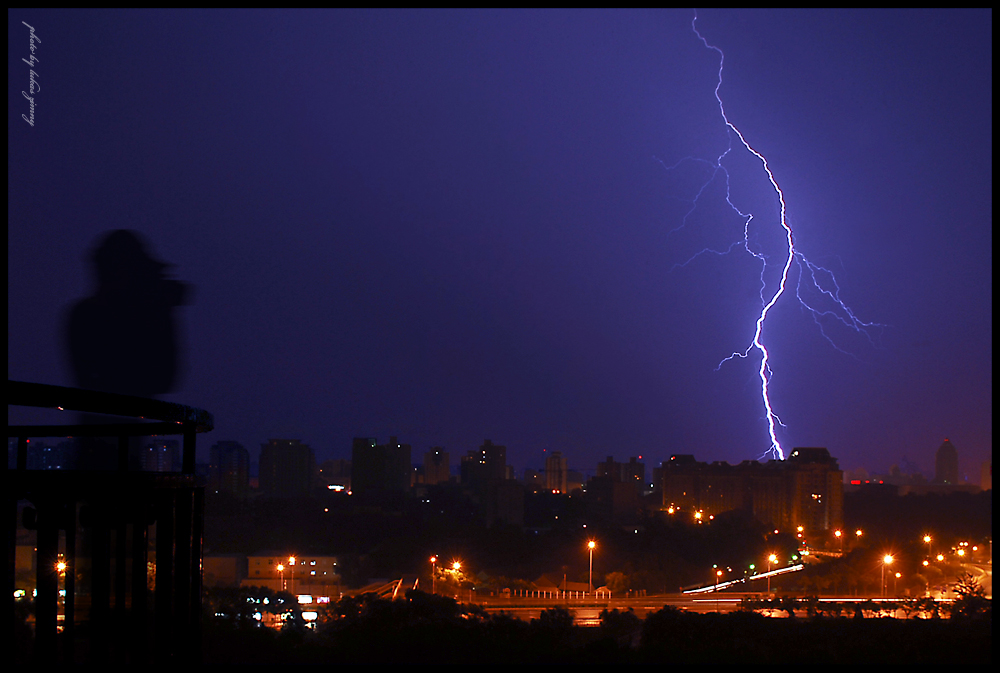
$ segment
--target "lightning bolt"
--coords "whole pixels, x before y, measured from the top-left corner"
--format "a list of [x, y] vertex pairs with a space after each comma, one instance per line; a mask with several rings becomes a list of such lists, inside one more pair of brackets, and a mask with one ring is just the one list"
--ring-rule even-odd
[[[679, 226], [667, 236], [685, 227], [688, 219], [698, 207], [699, 201], [710, 184], [720, 177], [725, 181], [725, 201], [744, 221], [742, 239], [735, 241], [724, 250], [706, 248], [673, 268], [683, 267], [705, 254], [726, 255], [741, 247], [761, 262], [761, 310], [756, 320], [753, 338], [745, 350], [734, 352], [719, 363], [716, 372], [727, 362], [736, 358], [747, 359], [755, 350], [760, 356], [759, 374], [761, 398], [763, 402], [771, 445], [764, 454], [784, 460], [785, 454], [777, 435], [777, 426], [785, 427], [775, 412], [770, 397], [771, 370], [769, 364], [770, 354], [762, 339], [763, 326], [771, 310], [786, 292], [793, 263], [797, 264], [798, 276], [795, 286], [795, 295], [802, 307], [811, 314], [823, 337], [838, 351], [850, 354], [838, 347], [824, 329], [820, 318], [830, 318], [855, 331], [863, 334], [874, 344], [868, 329], [880, 325], [861, 321], [840, 298], [840, 288], [833, 273], [828, 269], [812, 263], [795, 248], [793, 232], [788, 222], [785, 196], [765, 157], [750, 145], [742, 133], [729, 119], [719, 92], [722, 85], [724, 54], [721, 49], [709, 43], [696, 27], [698, 17], [696, 11], [690, 27], [705, 47], [719, 55], [718, 78], [714, 92], [721, 116], [727, 128], [728, 145], [713, 163], [703, 159], [686, 157], [672, 166], [663, 166], [669, 171], [677, 170], [686, 162], [695, 162], [708, 167], [709, 175], [693, 199]], [[750, 227], [754, 214], [742, 212], [731, 200], [729, 183], [730, 176], [722, 161], [734, 150], [734, 136], [745, 149], [759, 161], [778, 199], [779, 205], [779, 221], [786, 245], [777, 289], [768, 298], [765, 274], [768, 267], [768, 257], [751, 244]], [[815, 300], [806, 298], [807, 293], [816, 296]]]

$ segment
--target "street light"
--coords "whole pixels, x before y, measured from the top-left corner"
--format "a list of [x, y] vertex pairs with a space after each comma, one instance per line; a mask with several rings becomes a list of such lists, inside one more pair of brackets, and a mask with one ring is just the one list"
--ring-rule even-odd
[[284, 565], [279, 563], [275, 568], [279, 571], [280, 577], [280, 590], [284, 591], [284, 579], [283, 577]]
[[593, 574], [593, 553], [597, 543], [593, 540], [589, 540], [587, 545], [589, 550], [589, 593], [593, 594], [593, 584], [592, 580]]
[[429, 559], [432, 566], [432, 594], [437, 593], [435, 592], [436, 574], [436, 567], [437, 557], [433, 556]]
[[835, 537], [839, 540], [840, 544], [840, 549], [842, 555], [843, 553], [843, 546], [844, 538], [842, 530], [836, 530], [834, 533]]
[[770, 583], [771, 577], [770, 573], [771, 569], [771, 564], [777, 562], [777, 558], [775, 554], [770, 554], [768, 557], [768, 574], [767, 581], [768, 579], [767, 590], [770, 596], [770, 587], [771, 587]]
[[893, 564], [894, 558], [891, 554], [886, 554], [882, 560], [882, 597], [885, 598], [886, 588], [884, 575], [885, 573], [885, 566]]
[[928, 558], [933, 556], [931, 548], [932, 538], [929, 534], [925, 534], [922, 541], [928, 545]]

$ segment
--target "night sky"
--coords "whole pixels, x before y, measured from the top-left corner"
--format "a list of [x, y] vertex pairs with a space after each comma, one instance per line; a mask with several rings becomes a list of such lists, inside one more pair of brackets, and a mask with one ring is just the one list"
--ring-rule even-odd
[[[742, 238], [743, 222], [725, 202], [726, 184], [719, 176], [693, 201], [730, 139], [714, 96], [720, 59], [692, 32], [693, 11], [558, 11], [98, 12], [8, 10], [8, 378], [72, 386], [64, 343], [66, 311], [94, 288], [87, 257], [103, 231], [125, 227], [143, 233], [177, 278], [196, 286], [194, 303], [177, 310], [184, 342], [182, 378], [171, 399], [212, 411], [217, 429], [200, 440], [200, 454], [215, 440], [238, 439], [255, 454], [267, 437], [301, 438], [323, 458], [349, 457], [352, 436], [395, 437], [412, 445], [415, 463], [432, 444], [446, 447], [454, 461], [487, 438], [505, 446], [515, 470], [543, 467], [545, 451], [563, 450], [572, 469], [593, 470], [598, 459], [642, 455], [649, 469], [676, 452], [733, 462], [760, 457], [769, 445], [755, 357], [718, 366], [724, 357], [749, 347], [761, 305], [761, 264], [742, 248], [685, 262], [702, 248], [724, 249]], [[805, 311], [789, 291], [773, 309], [762, 334], [771, 355], [771, 391], [783, 446], [826, 446], [845, 469], [914, 465], [932, 478], [935, 450], [947, 436], [959, 450], [961, 471], [975, 482], [992, 449], [992, 15], [990, 11], [702, 11], [696, 27], [726, 57], [721, 94], [729, 119], [767, 160], [783, 191], [797, 251], [835, 273], [843, 301], [870, 327], [866, 335]], [[783, 263], [777, 201], [758, 160], [738, 147], [723, 160], [733, 204], [752, 215], [750, 244], [773, 265]], [[34, 125], [25, 122], [32, 68], [35, 72]], [[35, 28], [35, 67], [28, 67], [30, 30]], [[764, 280], [774, 291], [774, 266]]]

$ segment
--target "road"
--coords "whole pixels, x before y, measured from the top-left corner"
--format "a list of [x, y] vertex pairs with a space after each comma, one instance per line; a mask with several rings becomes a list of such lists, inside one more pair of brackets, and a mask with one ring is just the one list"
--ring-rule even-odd
[[730, 612], [739, 608], [742, 595], [719, 594], [717, 599], [713, 596], [700, 595], [695, 597], [682, 594], [666, 594], [640, 597], [613, 598], [609, 600], [577, 599], [502, 598], [490, 597], [483, 599], [477, 597], [476, 603], [489, 612], [505, 612], [525, 621], [537, 618], [543, 610], [555, 607], [565, 607], [573, 612], [578, 625], [598, 625], [600, 612], [605, 609], [626, 611], [630, 609], [642, 620], [648, 613], [657, 611], [668, 605], [692, 612], [702, 613], [719, 611]]

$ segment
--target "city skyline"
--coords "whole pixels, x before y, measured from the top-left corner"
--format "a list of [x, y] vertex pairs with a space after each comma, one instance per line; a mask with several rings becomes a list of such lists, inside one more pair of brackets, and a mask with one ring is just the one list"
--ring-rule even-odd
[[[904, 483], [942, 484], [933, 469], [926, 473], [911, 461], [902, 465], [894, 464], [883, 470], [879, 468], [868, 469], [863, 464], [842, 472], [844, 484], [888, 479], [894, 483]], [[607, 461], [613, 461], [619, 470], [631, 464], [648, 467], [647, 481], [651, 480], [653, 471], [670, 462], [677, 453], [654, 463], [646, 455], [630, 456], [623, 454], [609, 454], [594, 464], [581, 464], [572, 454], [564, 455], [560, 452], [555, 452], [566, 465], [565, 470], [578, 473], [585, 479], [603, 476], [607, 468]], [[420, 474], [419, 470], [426, 468], [430, 459], [437, 470], [447, 466], [447, 474], [454, 478], [460, 478], [462, 460], [479, 452], [470, 448], [465, 456], [454, 454], [454, 461], [446, 447], [433, 446], [422, 452], [413, 449], [411, 467]], [[988, 490], [991, 486], [983, 486], [984, 470], [988, 472], [991, 467], [991, 461], [978, 465], [964, 465], [959, 454], [958, 481], [944, 483], [950, 485], [973, 485]], [[508, 465], [513, 471], [513, 480], [527, 483], [534, 476], [547, 474], [546, 465], [553, 457], [545, 453], [540, 464]], [[330, 458], [326, 460], [346, 465], [348, 471], [351, 465], [350, 454], [345, 457]], [[216, 444], [242, 446], [235, 442], [221, 439], [211, 446], [214, 451]], [[765, 463], [776, 459], [766, 458], [758, 461], [748, 459], [729, 464], [733, 466], [745, 461]], [[251, 474], [256, 475], [258, 460], [250, 459]], [[386, 444], [392, 444], [393, 439], [408, 447], [405, 441], [392, 436]], [[723, 463], [728, 462], [709, 459], [709, 463]], [[277, 440], [273, 439], [268, 441], [299, 441], [294, 439]], [[792, 447], [792, 450], [803, 448], [813, 450], [809, 447]], [[946, 438], [944, 444], [954, 447]], [[45, 444], [43, 448], [55, 448]], [[317, 460], [317, 468], [322, 466]], [[378, 438], [365, 438], [378, 441]]]
[[[693, 11], [339, 11], [187, 12], [12, 10], [9, 15], [8, 272], [8, 377], [72, 386], [64, 343], [66, 311], [92, 288], [87, 256], [104, 231], [133, 228], [194, 292], [192, 302], [178, 308], [181, 384], [166, 399], [210, 410], [218, 424], [199, 454], [221, 439], [253, 447], [273, 437], [297, 438], [315, 449], [317, 461], [350, 456], [352, 437], [398, 437], [419, 455], [438, 445], [456, 458], [490, 438], [506, 447], [509, 464], [536, 469], [555, 451], [582, 465], [640, 454], [651, 468], [677, 453], [736, 463], [761, 457], [769, 444], [754, 361], [718, 363], [748, 345], [760, 298], [760, 271], [753, 257], [705, 255], [682, 267], [700, 248], [729, 246], [733, 221], [717, 185], [681, 230], [696, 191], [728, 141], [715, 97], [719, 57], [692, 32]], [[972, 482], [992, 453], [991, 11], [759, 11], [699, 10], [698, 31], [726, 54], [721, 97], [729, 118], [767, 160], [784, 192], [799, 251], [836, 272], [842, 298], [864, 319], [882, 326], [871, 340], [809, 316], [792, 301], [777, 306], [763, 337], [772, 349], [771, 390], [786, 446], [827, 446], [844, 470], [882, 471], [907, 459], [930, 477], [937, 447], [948, 437]], [[773, 199], [755, 162], [736, 154], [726, 160], [732, 199], [761, 222], [775, 217]]]

